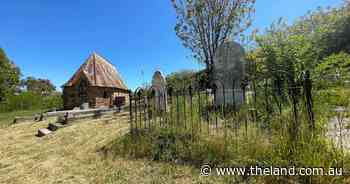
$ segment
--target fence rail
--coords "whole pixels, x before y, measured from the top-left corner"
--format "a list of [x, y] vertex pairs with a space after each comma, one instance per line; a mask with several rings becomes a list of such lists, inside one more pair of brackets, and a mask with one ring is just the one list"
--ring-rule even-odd
[[126, 107], [122, 108], [124, 109], [114, 108], [109, 108], [93, 109], [81, 110], [77, 110], [59, 111], [42, 113], [31, 116], [14, 117], [13, 124], [25, 122], [30, 121], [41, 121], [47, 118], [54, 117], [62, 117], [66, 119], [68, 120], [66, 121], [72, 121], [82, 119], [93, 118], [97, 118], [104, 115], [110, 115], [108, 114], [118, 113], [121, 111], [126, 111], [124, 110], [128, 108]]

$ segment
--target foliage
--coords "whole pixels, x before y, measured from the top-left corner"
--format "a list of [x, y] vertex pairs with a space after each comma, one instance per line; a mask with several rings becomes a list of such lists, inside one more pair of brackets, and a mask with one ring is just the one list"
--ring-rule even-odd
[[290, 85], [298, 82], [307, 69], [313, 74], [315, 78], [326, 75], [331, 75], [335, 76], [337, 73], [343, 76], [349, 72], [349, 64], [350, 42], [349, 38], [350, 28], [350, 5], [346, 3], [337, 8], [319, 8], [315, 11], [311, 11], [306, 15], [302, 17], [291, 25], [288, 25], [282, 18], [272, 24], [263, 34], [255, 35], [256, 47], [248, 53], [247, 59], [252, 62], [253, 70], [249, 72], [250, 77], [258, 81], [268, 78], [274, 82], [276, 88], [283, 87], [283, 83]]
[[60, 94], [57, 94], [49, 96], [43, 97], [35, 93], [31, 92], [23, 92], [19, 94], [11, 94], [7, 96], [6, 95], [6, 100], [2, 103], [0, 105], [0, 112], [8, 112], [22, 110], [37, 110], [41, 109], [43, 110], [54, 109], [52, 108], [58, 109], [62, 108], [63, 104], [62, 98]]
[[261, 64], [260, 71], [263, 77], [267, 78], [271, 78], [274, 80], [278, 79], [282, 81], [286, 80], [289, 86], [298, 79], [304, 71], [312, 68], [314, 63], [314, 53], [312, 49], [312, 45], [308, 44], [308, 42], [303, 35], [290, 35], [286, 30], [286, 24], [281, 18], [279, 21], [271, 25], [271, 26], [267, 31], [265, 35], [258, 36], [256, 40], [258, 44], [258, 47], [255, 52], [257, 58], [256, 59], [261, 61], [260, 64]]
[[39, 109], [40, 107], [41, 97], [33, 93], [29, 92], [24, 92], [18, 95], [10, 95], [6, 96], [6, 101], [1, 104], [1, 111], [4, 112], [9, 111], [20, 110]]
[[200, 62], [206, 64], [207, 70], [212, 68], [214, 55], [218, 47], [226, 40], [238, 35], [247, 29], [251, 24], [252, 15], [254, 11], [255, 0], [246, 0], [244, 1], [238, 0], [171, 0], [177, 15], [177, 23], [175, 27], [176, 34], [180, 39], [185, 47], [190, 49], [192, 52], [194, 57]]
[[192, 70], [183, 70], [181, 71], [172, 73], [166, 76], [167, 86], [168, 89], [172, 89], [175, 91], [179, 91], [188, 90], [190, 86], [194, 89], [202, 89], [203, 86], [205, 86], [207, 80], [207, 76], [205, 72], [203, 71], [196, 72]]
[[50, 80], [46, 79], [37, 79], [33, 77], [27, 77], [27, 78], [21, 81], [21, 85], [26, 88], [27, 91], [32, 92], [38, 94], [42, 96], [46, 96], [51, 94], [51, 93], [55, 91], [56, 87], [52, 84]]
[[43, 97], [42, 100], [41, 109], [58, 110], [62, 109], [63, 107], [63, 101], [62, 94], [58, 92], [56, 92], [48, 96]]
[[327, 108], [329, 109], [325, 110], [324, 109], [322, 113], [326, 113], [327, 111], [331, 111], [337, 107], [340, 106], [344, 107], [348, 107], [350, 104], [350, 100], [349, 102], [350, 96], [350, 92], [349, 88], [347, 88], [336, 86], [338, 87], [329, 87], [326, 89], [322, 89], [318, 90], [315, 96], [315, 107], [320, 107]]
[[323, 61], [316, 67], [315, 72], [317, 75], [317, 77], [325, 78], [326, 77], [333, 77], [339, 80], [342, 78], [348, 77], [348, 75], [350, 71], [350, 54], [343, 52], [341, 52], [337, 54], [333, 54], [323, 59]]
[[170, 74], [166, 76], [167, 86], [168, 89], [171, 88], [177, 91], [177, 90], [188, 89], [189, 86], [194, 82], [193, 78], [195, 74], [195, 71], [189, 70], [182, 70], [184, 71], [175, 72]]
[[6, 54], [3, 49], [0, 48], [0, 101], [3, 101], [6, 95], [9, 94], [14, 93], [16, 88], [19, 83], [20, 71], [14, 64], [6, 55]]
[[316, 11], [311, 11], [307, 14], [305, 16], [301, 17], [299, 21], [295, 22], [289, 29], [290, 34], [295, 35], [301, 35], [305, 36], [310, 43], [314, 46], [319, 56], [316, 59], [320, 60], [332, 54], [342, 52], [340, 51], [350, 52], [350, 7], [348, 3], [344, 3], [342, 6], [338, 7], [330, 8], [323, 8], [319, 7]]
[[[287, 24], [281, 19], [271, 25], [271, 27], [262, 35], [258, 36], [258, 38], [266, 43], [271, 44], [271, 47], [281, 47], [279, 43], [281, 39], [284, 41], [284, 45], [289, 47], [289, 50], [294, 52], [298, 64], [302, 66], [300, 69], [312, 69], [325, 58], [331, 55], [343, 52], [348, 53], [350, 52], [350, 42], [349, 38], [350, 28], [350, 17], [349, 4], [344, 3], [343, 6], [336, 8], [321, 8], [321, 7], [314, 11], [310, 11], [309, 13], [302, 17], [291, 25]], [[261, 51], [259, 45], [256, 52]]]

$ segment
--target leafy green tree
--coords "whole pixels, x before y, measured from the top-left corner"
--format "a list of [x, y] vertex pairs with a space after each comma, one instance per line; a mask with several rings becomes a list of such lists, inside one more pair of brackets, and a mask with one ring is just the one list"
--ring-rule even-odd
[[32, 92], [38, 94], [42, 96], [47, 96], [49, 95], [56, 90], [56, 87], [52, 84], [50, 80], [44, 79], [37, 79], [33, 77], [27, 77], [26, 79], [21, 81], [21, 85], [26, 88], [27, 91]]
[[171, 88], [176, 91], [186, 89], [188, 89], [189, 86], [193, 85], [194, 81], [195, 72], [191, 70], [185, 70], [181, 71], [172, 73], [167, 76], [166, 75], [167, 87], [168, 89]]
[[334, 78], [339, 80], [342, 79], [348, 79], [350, 76], [349, 77], [350, 69], [350, 54], [343, 52], [341, 52], [337, 54], [333, 54], [327, 57], [317, 66], [315, 70], [315, 74], [320, 78]]
[[63, 107], [63, 102], [62, 93], [58, 92], [53, 92], [52, 94], [48, 96], [42, 97], [42, 104], [41, 108], [44, 109], [48, 109], [53, 110], [53, 109], [57, 110], [58, 109], [62, 109]]
[[175, 8], [177, 16], [177, 23], [175, 27], [176, 34], [180, 39], [185, 47], [190, 49], [192, 51], [193, 55], [200, 63], [205, 63], [208, 74], [212, 71], [214, 55], [217, 49], [224, 41], [240, 34], [244, 31], [251, 25], [252, 15], [255, 10], [254, 8], [255, 0], [171, 0], [174, 8]]
[[6, 95], [14, 93], [14, 92], [20, 81], [19, 79], [20, 77], [20, 72], [19, 68], [15, 66], [15, 65], [7, 56], [2, 48], [0, 48], [0, 100], [1, 102], [5, 99]]
[[175, 91], [180, 91], [189, 89], [189, 87], [191, 87], [195, 90], [203, 90], [205, 87], [206, 82], [207, 78], [205, 71], [202, 71], [196, 72], [192, 70], [183, 70], [181, 71], [172, 73], [167, 76], [166, 75], [167, 87], [168, 89], [172, 89]]
[[348, 2], [339, 7], [329, 8], [323, 8], [319, 7], [316, 11], [311, 11], [296, 22], [288, 28], [291, 35], [304, 35], [307, 39], [314, 47], [317, 51], [318, 54], [316, 59], [320, 61], [324, 58], [330, 55], [344, 51], [350, 53], [350, 5]]
[[273, 24], [271, 26], [266, 32], [266, 34], [257, 37], [258, 48], [256, 51], [258, 56], [257, 57], [261, 59], [262, 63], [261, 71], [264, 75], [260, 75], [265, 79], [271, 79], [276, 86], [274, 88], [282, 88], [282, 82], [289, 86], [294, 85], [299, 75], [304, 71], [307, 58], [305, 56], [303, 49], [294, 44], [299, 43], [304, 39], [299, 36], [289, 36], [287, 31], [287, 27], [284, 21], [281, 19]]
[[[289, 82], [293, 83], [292, 78], [297, 81], [306, 70], [310, 70], [314, 74], [319, 75], [323, 73], [336, 72], [333, 70], [323, 71], [327, 68], [334, 67], [337, 71], [342, 71], [343, 75], [346, 70], [341, 69], [335, 65], [340, 60], [346, 62], [346, 53], [350, 53], [350, 7], [347, 2], [343, 6], [332, 8], [320, 8], [305, 15], [291, 25], [286, 24], [284, 20], [280, 19], [272, 24], [262, 35], [256, 36], [257, 47], [252, 52], [255, 57], [256, 63], [260, 63], [260, 72], [263, 72], [263, 77], [269, 77], [273, 80], [278, 79], [285, 81], [289, 78]], [[278, 82], [274, 84], [280, 84]]]

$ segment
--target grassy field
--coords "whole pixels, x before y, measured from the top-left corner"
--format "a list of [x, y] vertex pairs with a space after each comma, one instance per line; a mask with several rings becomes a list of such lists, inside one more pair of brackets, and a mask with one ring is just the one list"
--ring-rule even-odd
[[0, 128], [5, 128], [11, 125], [13, 121], [16, 116], [33, 116], [38, 113], [43, 112], [40, 110], [30, 110], [28, 111], [18, 111], [8, 112], [0, 113]]
[[[214, 183], [233, 183], [233, 178], [213, 176], [209, 177], [204, 177], [200, 176], [199, 169], [192, 166], [180, 165], [172, 163], [157, 162], [147, 159], [134, 159], [127, 157], [115, 155], [104, 155], [102, 150], [114, 141], [126, 134], [129, 130], [129, 125], [127, 121], [127, 115], [108, 122], [103, 120], [89, 120], [81, 121], [45, 137], [41, 138], [35, 136], [39, 128], [46, 128], [49, 122], [55, 121], [55, 119], [49, 119], [42, 122], [29, 122], [17, 124], [0, 129], [0, 183], [13, 184], [62, 183], [66, 184], [75, 183], [111, 184], [126, 183], [136, 184], [147, 183], [151, 184], [170, 183], [195, 183], [199, 184]], [[1, 115], [2, 121], [6, 123], [6, 119], [19, 115], [29, 115], [35, 113], [34, 111], [28, 111]]]
[[126, 121], [116, 120], [111, 122], [97, 121], [91, 121], [81, 122], [60, 130], [48, 136], [41, 138], [35, 136], [38, 129], [46, 127], [49, 122], [55, 120], [49, 119], [44, 122], [36, 123], [27, 123], [17, 124], [6, 128], [0, 129], [0, 183], [12, 184], [61, 183], [85, 183], [98, 183], [150, 183], [154, 184], [161, 183], [223, 183], [219, 178], [204, 178], [199, 175], [199, 170], [189, 166], [183, 166], [164, 163], [160, 163], [144, 160], [131, 160], [119, 157], [113, 158], [107, 158], [100, 152], [101, 148], [119, 136], [127, 132], [129, 127]]

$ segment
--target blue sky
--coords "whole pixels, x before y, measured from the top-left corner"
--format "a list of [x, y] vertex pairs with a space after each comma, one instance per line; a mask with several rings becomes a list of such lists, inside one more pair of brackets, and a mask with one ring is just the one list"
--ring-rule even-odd
[[[24, 77], [29, 76], [50, 79], [58, 88], [66, 82], [93, 51], [96, 51], [112, 62], [118, 69], [129, 88], [133, 89], [145, 82], [149, 82], [154, 71], [159, 68], [166, 74], [183, 69], [201, 69], [200, 65], [191, 59], [189, 51], [183, 47], [174, 33], [175, 15], [169, 0], [62, 0], [58, 1], [44, 0], [12, 0], [1, 2], [0, 15], [1, 19], [0, 38], [0, 45], [8, 55], [20, 68]], [[256, 13], [253, 28], [263, 30], [280, 17], [284, 17], [290, 22], [303, 15], [309, 10], [315, 9], [319, 6], [338, 6], [343, 0], [257, 0], [256, 7]], [[144, 71], [144, 77], [142, 77], [142, 71]]]

